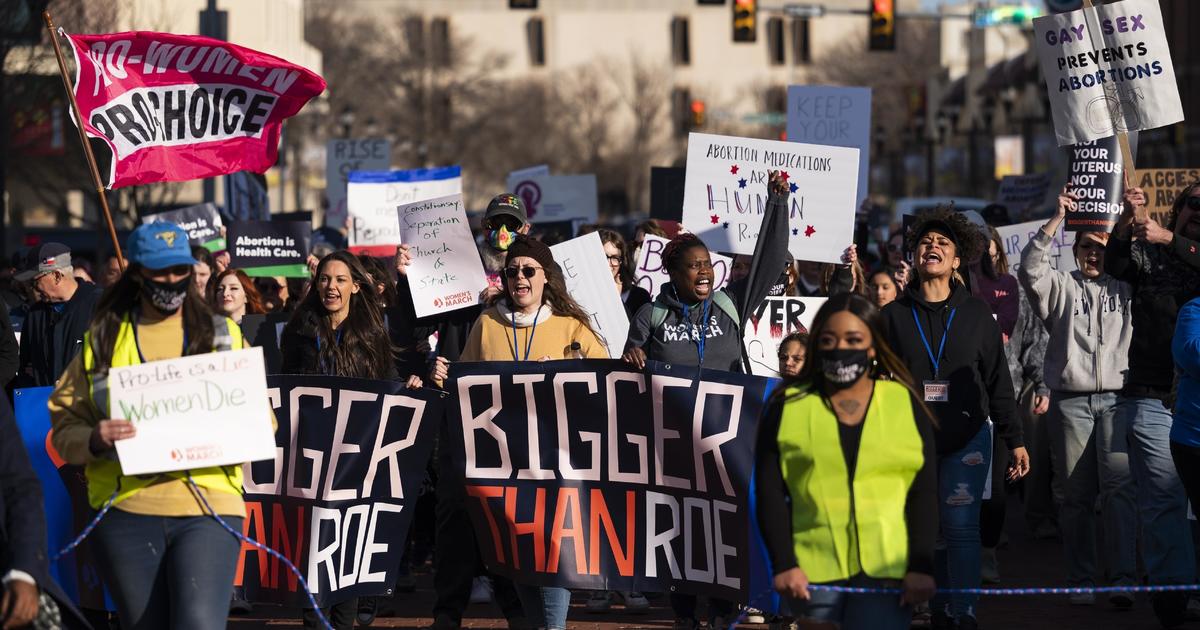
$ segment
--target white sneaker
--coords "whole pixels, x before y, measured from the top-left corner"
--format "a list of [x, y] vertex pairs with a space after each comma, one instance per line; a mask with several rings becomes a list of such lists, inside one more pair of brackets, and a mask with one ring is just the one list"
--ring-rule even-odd
[[585, 610], [590, 613], [598, 613], [610, 611], [612, 597], [610, 591], [592, 591], [585, 605]]
[[1089, 592], [1087, 593], [1077, 593], [1069, 596], [1069, 601], [1071, 605], [1082, 606], [1092, 606], [1095, 602], [1095, 594]]
[[747, 606], [743, 610], [745, 622], [749, 624], [762, 624], [766, 623], [766, 619], [762, 610]]
[[493, 587], [488, 577], [475, 577], [473, 583], [469, 603], [472, 604], [483, 604], [492, 601], [493, 595]]
[[624, 610], [631, 612], [639, 612], [648, 610], [650, 606], [649, 602], [645, 596], [639, 592], [633, 591], [628, 592], [622, 592], [618, 593], [619, 597], [623, 600]]

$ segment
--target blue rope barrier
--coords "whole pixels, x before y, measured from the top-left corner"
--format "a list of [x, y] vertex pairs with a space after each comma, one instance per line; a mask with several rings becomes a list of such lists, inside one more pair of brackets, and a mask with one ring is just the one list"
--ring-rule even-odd
[[[1040, 587], [1018, 588], [991, 588], [937, 589], [937, 594], [954, 595], [1010, 596], [1053, 595], [1134, 593], [1152, 593], [1165, 592], [1200, 591], [1200, 583], [1180, 585], [1115, 586], [1099, 587]], [[903, 589], [895, 588], [869, 587], [851, 587], [831, 585], [810, 585], [808, 590], [852, 594], [901, 594]]]

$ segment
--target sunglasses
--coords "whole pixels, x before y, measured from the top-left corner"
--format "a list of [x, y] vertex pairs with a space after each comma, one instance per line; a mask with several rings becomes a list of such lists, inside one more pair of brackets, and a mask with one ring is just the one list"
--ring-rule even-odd
[[507, 228], [509, 232], [516, 232], [523, 226], [520, 222], [514, 219], [508, 218], [499, 218], [491, 220], [485, 228], [489, 231], [498, 230], [503, 226]]
[[532, 279], [541, 268], [542, 267], [525, 266], [523, 267], [506, 267], [504, 271], [505, 276], [509, 279], [514, 279], [518, 277], [518, 274], [522, 275], [527, 279]]

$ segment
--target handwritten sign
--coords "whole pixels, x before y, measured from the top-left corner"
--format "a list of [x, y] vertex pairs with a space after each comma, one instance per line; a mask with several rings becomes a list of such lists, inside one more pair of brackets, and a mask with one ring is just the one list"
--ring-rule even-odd
[[1115, 135], [1116, 133], [1157, 128], [1182, 121], [1184, 116], [1158, 0], [1125, 0], [1118, 2], [1034, 19], [1035, 40], [1043, 76], [1046, 81], [1057, 140], [1060, 146], [1071, 145]]
[[348, 239], [350, 251], [380, 256], [393, 256], [396, 245], [401, 243], [396, 211], [400, 205], [462, 193], [461, 170], [459, 166], [424, 169], [384, 171], [355, 171], [350, 173], [347, 186], [347, 206], [350, 219]]
[[789, 141], [823, 145], [858, 148], [860, 153], [856, 207], [860, 207], [868, 194], [870, 154], [872, 139], [871, 111], [872, 91], [870, 87], [845, 87], [802, 85], [788, 86], [787, 137]]
[[590, 173], [585, 175], [536, 175], [510, 180], [511, 192], [521, 198], [525, 205], [530, 221], [534, 223], [551, 222], [578, 219], [593, 223], [598, 220], [598, 201], [596, 177]]
[[221, 233], [222, 221], [215, 204], [211, 203], [203, 203], [174, 210], [142, 216], [142, 224], [160, 221], [174, 223], [188, 233], [190, 244], [204, 247], [211, 252], [225, 250], [226, 242]]
[[625, 342], [628, 336], [629, 322], [598, 233], [593, 232], [550, 247], [554, 258], [562, 269], [568, 293], [591, 315], [593, 327], [607, 346], [611, 358], [619, 358], [622, 354]]
[[1069, 148], [1068, 184], [1079, 199], [1076, 210], [1067, 212], [1063, 228], [1070, 231], [1110, 231], [1123, 210], [1123, 192], [1124, 166], [1118, 140], [1114, 135], [1103, 139], [1076, 144]]
[[413, 260], [408, 269], [408, 277], [415, 313], [419, 317], [446, 312], [477, 305], [479, 292], [487, 286], [487, 278], [468, 224], [461, 194], [454, 194], [402, 205], [398, 209], [401, 241], [409, 245]]
[[382, 138], [365, 138], [361, 139], [330, 139], [326, 146], [326, 198], [328, 203], [324, 221], [325, 225], [340, 229], [346, 225], [347, 217], [347, 184], [351, 171], [387, 171], [390, 166], [390, 141]]
[[109, 381], [112, 418], [128, 419], [136, 426], [137, 436], [115, 443], [124, 475], [148, 474], [241, 463], [275, 458], [275, 443], [267, 392], [262, 348], [247, 348], [114, 368], [110, 372]]
[[1147, 210], [1152, 218], [1163, 226], [1167, 224], [1175, 200], [1190, 186], [1200, 181], [1200, 168], [1189, 168], [1185, 169], [1138, 169], [1134, 179], [1135, 185], [1143, 189], [1147, 198]]
[[744, 329], [743, 341], [753, 374], [758, 376], [779, 377], [778, 368], [778, 353], [779, 345], [783, 338], [794, 332], [808, 332], [819, 308], [825, 303], [826, 298], [773, 297], [765, 299], [753, 312]]
[[[640, 252], [640, 256], [634, 271], [635, 284], [648, 291], [652, 299], [656, 297], [663, 286], [670, 282], [669, 274], [663, 262], [662, 254], [669, 239], [646, 234]], [[732, 268], [733, 259], [711, 251], [710, 256], [714, 269], [714, 290], [722, 289], [727, 285]]]
[[768, 170], [778, 170], [785, 173], [792, 192], [788, 205], [790, 238], [789, 249], [797, 260], [838, 263], [845, 248], [853, 242], [859, 167], [859, 149], [693, 133], [689, 137], [684, 203], [683, 224], [705, 242], [712, 250], [737, 254], [753, 254], [768, 198], [767, 188]]
[[[1020, 267], [1021, 254], [1030, 240], [1044, 225], [1044, 221], [1034, 221], [995, 228], [1000, 236], [1009, 265], [1011, 274], [1015, 276]], [[1072, 248], [1075, 241], [1075, 232], [1064, 231], [1061, 226], [1053, 240], [1050, 250], [1050, 264], [1056, 271], [1070, 272], [1077, 268]]]

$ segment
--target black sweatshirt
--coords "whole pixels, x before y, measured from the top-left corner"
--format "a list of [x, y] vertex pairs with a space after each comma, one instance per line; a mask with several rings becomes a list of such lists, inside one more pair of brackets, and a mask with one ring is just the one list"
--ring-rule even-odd
[[[783, 409], [782, 397], [777, 396], [765, 413], [759, 428], [756, 451], [755, 489], [757, 500], [757, 519], [766, 544], [773, 572], [777, 574], [798, 566], [794, 551], [792, 517], [789, 491], [783, 478], [777, 440]], [[914, 420], [923, 443], [924, 463], [909, 490], [905, 506], [905, 516], [909, 541], [909, 571], [933, 575], [934, 550], [938, 526], [938, 510], [935, 441], [931, 419], [914, 399], [912, 406]], [[857, 462], [860, 440], [848, 440], [843, 437], [841, 443], [849, 474], [853, 477], [852, 462]], [[857, 435], [861, 438], [861, 423]]]
[[[941, 380], [949, 382], [949, 401], [926, 403], [937, 416], [939, 424], [935, 432], [938, 453], [944, 455], [961, 450], [980, 430], [989, 416], [996, 426], [996, 431], [1010, 449], [1023, 446], [1022, 428], [1016, 412], [1015, 396], [999, 326], [987, 304], [957, 282], [953, 283], [950, 298], [944, 302], [935, 304], [925, 302], [917, 293], [919, 282], [913, 281], [911, 290], [883, 309], [889, 345], [909, 369], [918, 395], [924, 392], [924, 381]], [[936, 355], [952, 309], [955, 313], [946, 341], [938, 377], [934, 377], [933, 365], [914, 320], [914, 308], [932, 352]]]

